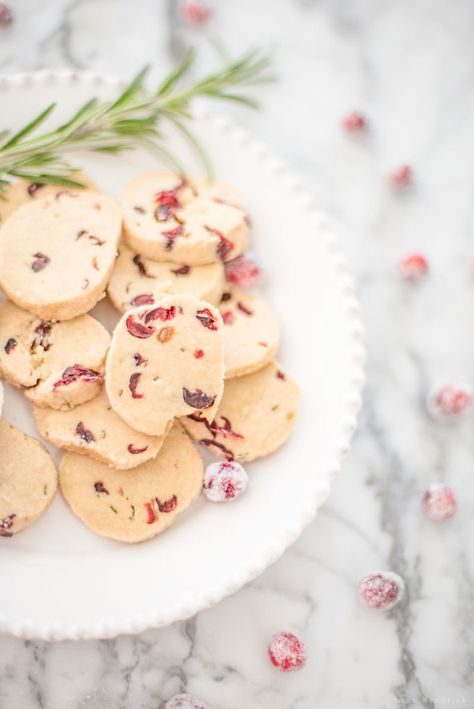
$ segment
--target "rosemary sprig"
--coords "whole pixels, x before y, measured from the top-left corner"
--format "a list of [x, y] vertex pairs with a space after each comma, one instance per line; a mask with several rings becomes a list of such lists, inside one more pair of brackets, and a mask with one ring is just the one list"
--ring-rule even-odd
[[208, 97], [240, 103], [252, 107], [257, 107], [257, 103], [247, 95], [240, 93], [238, 89], [271, 80], [268, 74], [269, 58], [254, 52], [250, 52], [216, 72], [187, 86], [181, 86], [180, 81], [190, 68], [194, 60], [194, 52], [190, 50], [178, 67], [169, 74], [151, 95], [145, 91], [144, 84], [147, 68], [143, 69], [114, 101], [103, 101], [93, 98], [84, 104], [67, 122], [52, 130], [41, 134], [34, 133], [46, 120], [55, 108], [54, 102], [14, 134], [0, 133], [0, 190], [6, 186], [12, 177], [42, 183], [53, 183], [69, 186], [81, 186], [72, 176], [75, 169], [63, 156], [78, 151], [94, 151], [118, 153], [141, 145], [155, 151], [166, 161], [181, 170], [173, 156], [168, 152], [158, 125], [161, 118], [170, 121], [186, 139], [208, 172], [210, 168], [205, 152], [188, 127], [187, 122], [191, 119], [190, 104], [196, 97]]

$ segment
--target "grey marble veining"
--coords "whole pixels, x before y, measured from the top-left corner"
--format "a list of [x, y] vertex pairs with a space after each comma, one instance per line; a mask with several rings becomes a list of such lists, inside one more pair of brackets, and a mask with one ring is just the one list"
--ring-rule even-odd
[[[474, 506], [472, 417], [448, 427], [432, 422], [423, 405], [432, 383], [447, 377], [474, 382], [472, 239], [474, 174], [474, 55], [472, 51], [474, 4], [468, 0], [358, 0], [220, 0], [210, 26], [198, 33], [180, 25], [173, 0], [13, 0], [17, 23], [0, 34], [0, 73], [66, 66], [129, 77], [145, 63], [152, 63], [152, 78], [158, 78], [192, 43], [200, 48], [199, 68], [206, 70], [217, 60], [209, 39], [233, 54], [251, 45], [271, 48], [280, 82], [259, 91], [264, 110], [254, 113], [233, 110], [239, 121], [293, 165], [313, 189], [320, 205], [334, 213], [347, 227], [344, 249], [358, 278], [369, 351], [366, 401], [353, 449], [324, 509], [285, 556], [252, 584], [192, 620], [163, 629], [107, 641], [51, 644], [0, 637], [0, 709], [157, 709], [175, 692], [188, 690], [216, 709], [343, 709], [382, 709], [457, 706], [474, 707]], [[357, 578], [377, 568], [391, 568], [406, 578], [407, 599], [387, 616], [365, 612], [354, 597]], [[308, 644], [309, 660], [305, 671], [281, 677], [268, 664], [265, 647], [272, 633], [285, 628], [301, 634]], [[420, 515], [420, 495], [431, 481], [448, 481], [458, 492], [461, 510], [451, 523], [438, 527]], [[412, 288], [399, 280], [394, 269], [398, 258], [410, 250], [422, 250], [430, 259], [431, 273], [427, 281]], [[416, 184], [408, 193], [397, 195], [387, 187], [386, 173], [403, 161], [415, 168]], [[341, 116], [358, 107], [370, 117], [371, 132], [361, 139], [349, 139], [340, 129]]]

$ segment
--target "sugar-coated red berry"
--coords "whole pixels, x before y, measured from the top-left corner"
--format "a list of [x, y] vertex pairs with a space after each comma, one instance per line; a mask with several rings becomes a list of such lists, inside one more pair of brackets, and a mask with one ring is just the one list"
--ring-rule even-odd
[[210, 500], [214, 502], [225, 502], [239, 497], [246, 489], [248, 482], [248, 477], [247, 473], [241, 464], [235, 461], [227, 461], [223, 462], [216, 462], [207, 466], [204, 476], [203, 489], [204, 495]]
[[174, 696], [168, 700], [165, 706], [165, 709], [207, 709], [207, 705], [198, 699], [186, 693], [182, 693]]
[[389, 610], [399, 603], [403, 597], [404, 593], [404, 583], [402, 578], [394, 572], [386, 571], [369, 574], [360, 580], [358, 587], [358, 595], [361, 602], [366, 608], [381, 610]]
[[268, 647], [268, 655], [273, 665], [281, 672], [287, 672], [299, 670], [303, 668], [307, 659], [305, 646], [302, 640], [292, 633], [288, 632], [281, 632], [273, 636]]
[[13, 13], [10, 7], [6, 3], [0, 2], [0, 27], [6, 27], [12, 24], [14, 18]]
[[342, 122], [343, 127], [347, 132], [354, 133], [361, 132], [367, 128], [367, 122], [364, 116], [360, 112], [354, 111], [345, 116]]
[[389, 176], [390, 181], [394, 186], [399, 187], [406, 187], [412, 184], [413, 180], [413, 173], [412, 169], [409, 165], [403, 164], [398, 167], [391, 172]]
[[262, 271], [259, 265], [253, 260], [245, 256], [239, 256], [225, 264], [225, 271], [227, 282], [244, 289], [250, 289], [259, 285], [262, 277]]
[[421, 254], [416, 252], [407, 255], [400, 260], [398, 264], [398, 269], [401, 275], [404, 279], [413, 281], [421, 279], [426, 276], [429, 270], [429, 265], [426, 257]]
[[434, 419], [441, 420], [447, 420], [454, 419], [465, 414], [471, 406], [473, 401], [473, 397], [471, 389], [466, 385], [442, 385], [444, 386], [435, 387], [430, 394], [428, 400], [428, 409]]
[[180, 6], [180, 13], [182, 20], [191, 25], [197, 27], [204, 25], [211, 19], [212, 11], [208, 5], [198, 0], [184, 0]]
[[423, 495], [423, 507], [426, 514], [432, 521], [445, 521], [451, 518], [455, 513], [457, 509], [457, 503], [454, 491], [450, 488], [441, 484], [432, 484]]

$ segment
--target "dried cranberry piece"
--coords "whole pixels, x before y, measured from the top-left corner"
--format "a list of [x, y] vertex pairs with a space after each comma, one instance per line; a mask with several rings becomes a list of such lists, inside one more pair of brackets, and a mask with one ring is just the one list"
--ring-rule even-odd
[[142, 375], [141, 371], [131, 374], [129, 381], [129, 389], [134, 399], [139, 399], [144, 398], [144, 394], [138, 393], [136, 390], [140, 379]]
[[13, 525], [16, 514], [14, 513], [7, 516], [0, 520], [0, 536], [5, 537], [12, 537], [13, 533], [10, 531]]
[[45, 187], [46, 186], [42, 183], [41, 183], [34, 182], [30, 183], [27, 189], [27, 191], [30, 196], [31, 197], [35, 197], [36, 193], [36, 192]]
[[150, 337], [155, 331], [155, 327], [149, 327], [140, 323], [135, 321], [133, 315], [129, 315], [126, 320], [126, 327], [130, 335], [141, 339], [145, 339]]
[[97, 441], [94, 435], [90, 430], [86, 429], [82, 421], [79, 421], [76, 427], [76, 435], [87, 444]]
[[221, 313], [224, 325], [230, 325], [234, 323], [235, 317], [234, 313], [230, 310], [228, 310]]
[[204, 355], [204, 351], [201, 349], [197, 349], [196, 351], [195, 349], [194, 356], [197, 360], [198, 359], [202, 358]]
[[41, 321], [41, 323], [36, 327], [34, 331], [35, 335], [30, 348], [33, 353], [37, 349], [35, 348], [41, 346], [45, 352], [48, 351], [51, 345], [48, 339], [52, 329], [52, 323], [48, 321]]
[[242, 312], [248, 316], [253, 316], [253, 311], [251, 310], [241, 302], [238, 302], [237, 304], [237, 308]]
[[182, 266], [175, 269], [171, 269], [172, 272], [177, 275], [187, 275], [191, 272], [191, 267], [188, 265], [182, 265]]
[[32, 263], [31, 267], [34, 272], [38, 272], [44, 269], [50, 262], [50, 258], [46, 255], [41, 252], [38, 252], [33, 255], [35, 260]]
[[133, 356], [134, 361], [136, 366], [140, 366], [141, 365], [145, 366], [148, 364], [148, 360], [144, 357], [138, 352], [135, 352]]
[[280, 370], [279, 369], [276, 373], [276, 377], [281, 380], [284, 381], [286, 380], [286, 375]]
[[242, 439], [245, 437], [241, 434], [233, 431], [231, 423], [229, 419], [221, 414], [220, 418], [225, 422], [219, 426], [215, 420], [209, 423], [206, 418], [202, 417], [198, 414], [190, 414], [188, 418], [205, 425], [214, 438], [219, 434], [226, 438], [237, 439]]
[[196, 312], [196, 317], [200, 322], [203, 326], [211, 330], [216, 331], [218, 328], [217, 324], [216, 319], [212, 313], [208, 308], [204, 308]]
[[182, 236], [183, 232], [183, 228], [182, 225], [179, 225], [173, 229], [162, 232], [162, 234], [165, 238], [165, 250], [169, 251], [173, 248], [174, 241], [178, 236]]
[[145, 324], [147, 324], [151, 321], [161, 320], [162, 321], [166, 321], [174, 319], [176, 312], [176, 307], [172, 306], [169, 308], [165, 308], [161, 306], [148, 311], [140, 315], [140, 318], [144, 320]]
[[155, 498], [156, 504], [158, 505], [159, 511], [163, 513], [167, 513], [171, 512], [175, 510], [177, 505], [177, 497], [178, 496], [174, 495], [166, 501], [162, 502], [157, 498]]
[[149, 304], [153, 304], [154, 303], [154, 299], [152, 294], [139, 294], [130, 300], [130, 304], [136, 307], [143, 305]]
[[203, 409], [211, 407], [214, 403], [216, 396], [209, 395], [203, 392], [199, 389], [192, 391], [183, 386], [182, 392], [184, 401], [190, 406], [197, 409]]
[[140, 255], [136, 254], [132, 259], [138, 270], [140, 276], [151, 278], [153, 277], [151, 275], [147, 273], [146, 268], [144, 264]]
[[227, 281], [241, 288], [248, 289], [254, 288], [256, 286], [260, 283], [262, 273], [261, 269], [256, 262], [249, 258], [244, 256], [241, 256], [229, 261], [225, 265], [225, 273]]
[[364, 116], [360, 113], [356, 111], [353, 111], [344, 118], [342, 123], [343, 127], [347, 132], [351, 133], [355, 133], [363, 131], [367, 128], [367, 122]]
[[199, 442], [203, 445], [210, 447], [214, 446], [223, 452], [225, 456], [228, 461], [232, 461], [234, 458], [234, 453], [223, 444], [219, 442], [212, 439], [201, 439]]
[[90, 282], [88, 278], [84, 278], [81, 288], [82, 289], [84, 290], [88, 288], [90, 284]]
[[98, 237], [94, 235], [89, 235], [88, 237], [91, 242], [95, 245], [100, 246], [104, 245], [106, 242]]
[[160, 222], [170, 220], [181, 206], [176, 194], [182, 185], [180, 185], [173, 189], [159, 192], [156, 196], [157, 206], [154, 213], [155, 219]]
[[148, 503], [144, 503], [144, 506], [147, 513], [147, 518], [146, 522], [147, 524], [151, 524], [155, 522], [156, 521], [156, 517], [155, 513], [151, 504], [147, 502]]
[[223, 261], [231, 251], [235, 248], [235, 244], [221, 233], [221, 232], [211, 227], [205, 226], [206, 230], [211, 233], [215, 235], [219, 238], [219, 242], [216, 249], [217, 256]]
[[135, 454], [139, 454], [145, 452], [148, 448], [148, 446], [143, 446], [145, 447], [139, 448], [135, 447], [133, 444], [129, 444], [127, 449], [129, 453], [135, 455]]
[[413, 173], [412, 168], [408, 165], [404, 164], [393, 170], [389, 177], [391, 184], [398, 188], [405, 188], [411, 185], [413, 181]]
[[78, 364], [75, 364], [66, 368], [63, 373], [61, 379], [57, 381], [53, 384], [53, 388], [57, 388], [62, 386], [66, 386], [80, 379], [87, 383], [94, 382], [103, 382], [103, 375], [95, 370], [85, 368]]
[[102, 481], [98, 481], [94, 483], [94, 487], [95, 491], [99, 494], [105, 494], [109, 495], [109, 492], [105, 487]]
[[17, 344], [17, 340], [13, 337], [12, 337], [7, 340], [7, 341], [4, 346], [4, 349], [7, 354], [9, 354], [16, 348]]

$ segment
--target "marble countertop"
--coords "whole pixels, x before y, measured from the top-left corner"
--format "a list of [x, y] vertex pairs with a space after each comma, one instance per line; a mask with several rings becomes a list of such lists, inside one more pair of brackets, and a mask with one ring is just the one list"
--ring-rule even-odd
[[[456, 706], [474, 707], [474, 508], [472, 415], [450, 426], [431, 421], [423, 404], [432, 383], [444, 379], [474, 381], [472, 240], [474, 171], [473, 4], [470, 0], [418, 0], [391, 2], [384, 0], [220, 0], [210, 26], [198, 32], [185, 29], [174, 19], [173, 0], [9, 0], [16, 13], [16, 24], [0, 33], [0, 73], [58, 67], [86, 68], [127, 78], [147, 62], [157, 78], [190, 42], [200, 47], [200, 68], [207, 69], [217, 60], [208, 40], [216, 40], [232, 54], [253, 45], [272, 49], [279, 83], [262, 90], [262, 112], [233, 111], [244, 126], [288, 161], [310, 184], [320, 204], [348, 226], [344, 249], [358, 279], [369, 352], [365, 404], [352, 451], [325, 507], [284, 557], [248, 587], [191, 620], [136, 636], [104, 641], [53, 644], [0, 637], [0, 709], [159, 709], [167, 698], [178, 691], [189, 691], [216, 709], [381, 709]], [[401, 573], [407, 585], [407, 599], [387, 616], [361, 609], [354, 594], [358, 577], [382, 567]], [[307, 643], [309, 658], [305, 671], [280, 676], [265, 659], [268, 637], [283, 628], [299, 633]], [[458, 515], [446, 525], [435, 525], [420, 514], [420, 496], [429, 483], [444, 480], [456, 489], [460, 503]], [[430, 260], [431, 272], [425, 282], [410, 286], [396, 275], [395, 264], [403, 254], [420, 249]], [[363, 139], [350, 139], [340, 130], [341, 117], [357, 107], [370, 118], [371, 131]], [[414, 166], [414, 188], [397, 195], [387, 186], [386, 173], [404, 161]]]

